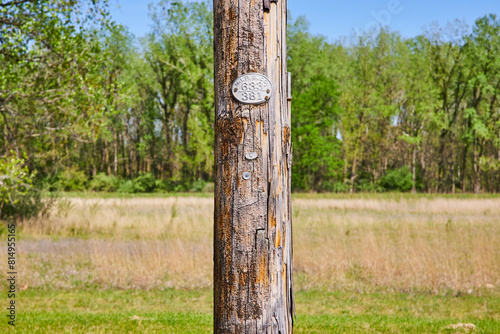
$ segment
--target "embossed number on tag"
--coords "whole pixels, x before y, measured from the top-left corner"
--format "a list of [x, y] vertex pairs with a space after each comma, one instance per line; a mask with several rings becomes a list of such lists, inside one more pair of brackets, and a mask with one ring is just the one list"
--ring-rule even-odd
[[232, 93], [236, 100], [242, 103], [258, 105], [266, 102], [270, 99], [272, 92], [272, 85], [270, 80], [265, 76], [261, 74], [257, 73], [248, 73], [241, 76], [235, 80], [232, 86]]

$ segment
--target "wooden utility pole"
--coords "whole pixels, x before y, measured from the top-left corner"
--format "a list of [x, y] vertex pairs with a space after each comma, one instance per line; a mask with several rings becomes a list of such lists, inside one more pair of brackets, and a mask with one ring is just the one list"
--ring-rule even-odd
[[287, 0], [214, 0], [215, 98], [215, 176], [214, 255], [214, 333], [292, 333], [294, 307], [293, 292], [291, 188], [290, 91], [290, 80], [287, 70], [286, 28]]

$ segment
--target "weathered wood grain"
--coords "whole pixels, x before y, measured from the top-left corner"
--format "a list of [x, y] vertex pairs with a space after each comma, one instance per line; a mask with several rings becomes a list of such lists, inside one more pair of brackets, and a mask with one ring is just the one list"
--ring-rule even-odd
[[270, 0], [264, 0], [264, 10], [267, 10], [267, 12], [270, 8]]
[[[291, 168], [290, 113], [286, 48], [286, 22], [287, 6], [286, 1], [231, 0], [214, 0], [215, 106], [216, 137], [215, 142], [215, 201], [214, 226], [214, 333], [292, 333], [294, 305], [293, 296], [292, 230], [290, 190]], [[231, 85], [238, 76], [250, 72], [258, 72], [270, 78], [274, 91], [269, 102], [257, 106], [238, 103], [231, 95]], [[257, 159], [247, 160], [244, 155], [251, 152], [257, 153]], [[250, 180], [242, 179], [245, 172], [251, 172]]]

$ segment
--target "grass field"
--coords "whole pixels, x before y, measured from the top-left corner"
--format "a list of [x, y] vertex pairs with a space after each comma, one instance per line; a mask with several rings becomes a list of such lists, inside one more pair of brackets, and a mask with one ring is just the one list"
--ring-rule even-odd
[[[295, 281], [297, 302], [296, 333], [500, 333], [500, 196], [436, 196], [383, 194], [379, 195], [297, 195], [293, 201]], [[212, 238], [213, 200], [210, 195], [119, 197], [112, 194], [103, 198], [88, 194], [71, 196], [59, 202], [50, 218], [23, 222], [18, 229], [19, 247], [18, 251], [19, 279], [26, 289], [19, 298], [17, 332], [66, 332], [206, 333], [211, 331]], [[459, 323], [473, 323], [475, 330], [450, 326]], [[4, 260], [0, 266], [3, 291], [6, 271]], [[0, 333], [6, 324], [4, 320], [0, 325]]]
[[[212, 292], [208, 290], [179, 290], [169, 289], [162, 291], [124, 290], [45, 291], [36, 289], [25, 291], [20, 299], [22, 310], [18, 319], [17, 333], [56, 333], [60, 332], [111, 333], [207, 333], [212, 331]], [[296, 293], [297, 303], [297, 315], [295, 326], [295, 333], [460, 333], [469, 331], [451, 329], [450, 325], [469, 323], [476, 327], [474, 333], [500, 333], [500, 298], [477, 296], [437, 296], [422, 294], [373, 293], [369, 294], [316, 291], [301, 291]], [[4, 322], [0, 327], [2, 331], [7, 327]]]

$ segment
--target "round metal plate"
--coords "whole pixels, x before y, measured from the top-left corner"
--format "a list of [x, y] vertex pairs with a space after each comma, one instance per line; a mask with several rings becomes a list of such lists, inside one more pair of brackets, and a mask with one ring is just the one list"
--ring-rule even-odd
[[265, 76], [261, 74], [257, 73], [248, 73], [241, 76], [235, 80], [232, 86], [232, 93], [236, 100], [242, 103], [256, 105], [261, 104], [267, 102], [270, 98], [272, 94], [272, 84], [270, 80]]

